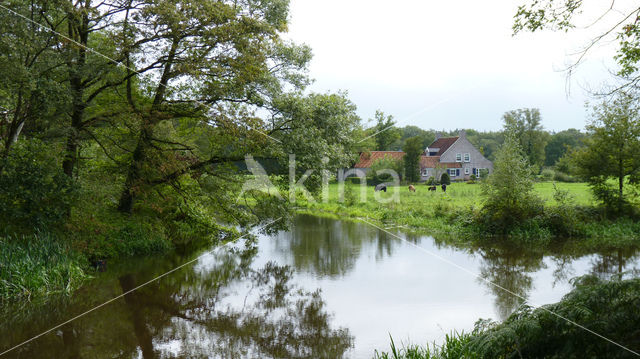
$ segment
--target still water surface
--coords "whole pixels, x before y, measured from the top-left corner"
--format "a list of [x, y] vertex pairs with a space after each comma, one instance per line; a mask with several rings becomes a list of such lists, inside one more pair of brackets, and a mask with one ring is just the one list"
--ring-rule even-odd
[[[388, 349], [389, 335], [397, 342], [423, 343], [440, 340], [452, 330], [470, 330], [478, 318], [504, 319], [522, 302], [519, 298], [367, 224], [298, 215], [289, 230], [273, 235], [260, 235], [256, 242], [224, 247], [202, 257], [194, 263], [37, 339], [5, 356], [21, 358], [370, 358], [375, 349]], [[586, 254], [564, 253], [543, 254], [502, 249], [478, 250], [454, 248], [427, 236], [412, 235], [392, 230], [401, 237], [527, 299], [532, 305], [556, 302], [571, 289], [570, 278], [588, 273], [604, 277], [640, 268], [638, 254], [621, 252]], [[0, 331], [0, 352], [184, 263], [198, 255], [193, 254], [138, 260], [109, 267], [108, 273], [101, 275], [70, 298], [55, 298], [45, 305], [30, 305], [25, 309], [4, 308]]]

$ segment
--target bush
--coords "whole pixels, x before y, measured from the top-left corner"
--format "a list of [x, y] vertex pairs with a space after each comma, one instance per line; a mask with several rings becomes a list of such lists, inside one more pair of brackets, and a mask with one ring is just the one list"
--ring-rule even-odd
[[395, 180], [391, 174], [385, 173], [377, 174], [378, 171], [385, 170], [390, 170], [395, 172], [400, 178], [403, 171], [403, 162], [400, 160], [396, 160], [392, 158], [387, 156], [387, 157], [374, 161], [370, 169], [367, 173], [367, 183], [370, 185], [377, 185], [381, 183], [393, 182]]
[[[608, 283], [594, 276], [585, 276], [573, 280], [574, 289], [562, 298], [560, 302], [536, 309], [525, 304], [501, 324], [481, 319], [476, 322], [474, 330], [470, 333], [454, 333], [446, 336], [443, 344], [439, 345], [435, 343], [424, 346], [411, 345], [398, 348], [391, 338], [391, 353], [375, 352], [375, 359], [395, 358], [401, 359], [490, 358], [632, 358], [632, 354], [614, 343], [616, 343], [636, 352], [640, 350], [640, 341], [637, 336], [640, 320], [640, 279], [623, 280], [616, 278]], [[575, 324], [576, 322], [596, 333], [604, 333], [613, 343], [596, 336]]]
[[5, 234], [16, 232], [25, 232], [24, 227], [31, 231], [35, 228], [45, 229], [59, 224], [67, 217], [75, 194], [74, 181], [63, 173], [61, 167], [52, 155], [55, 151], [36, 140], [25, 140], [17, 143], [5, 159], [0, 160], [0, 189], [0, 221], [4, 222]]
[[551, 181], [553, 178], [554, 180], [555, 172], [551, 169], [547, 169], [549, 168], [545, 169], [544, 169], [541, 174], [542, 179], [546, 181]]
[[468, 350], [484, 358], [625, 358], [632, 357], [631, 353], [607, 341], [597, 337], [572, 323], [569, 320], [582, 325], [597, 333], [603, 333], [614, 342], [636, 351], [640, 350], [640, 342], [637, 335], [640, 324], [640, 313], [637, 309], [640, 305], [640, 279], [624, 280], [616, 279], [606, 282], [594, 276], [586, 276], [573, 280], [574, 289], [559, 302], [537, 309], [525, 305], [514, 313], [502, 324], [481, 323], [482, 328], [476, 328], [476, 335], [468, 341]]
[[440, 181], [440, 183], [445, 185], [449, 185], [451, 184], [451, 180], [449, 175], [446, 172], [442, 174]]
[[562, 172], [557, 171], [554, 173], [553, 180], [560, 182], [567, 182], [569, 183], [576, 182], [579, 180], [578, 179], [567, 174]]
[[533, 182], [533, 173], [528, 161], [523, 155], [519, 145], [513, 134], [507, 134], [505, 141], [496, 154], [496, 159], [494, 163], [494, 173], [483, 182], [483, 193], [485, 200], [481, 214], [478, 218], [481, 226], [490, 233], [497, 234], [508, 234], [519, 227], [543, 213], [543, 201], [534, 193]]
[[434, 176], [430, 176], [425, 183], [426, 185], [431, 186], [440, 184], [436, 181], [436, 180]]

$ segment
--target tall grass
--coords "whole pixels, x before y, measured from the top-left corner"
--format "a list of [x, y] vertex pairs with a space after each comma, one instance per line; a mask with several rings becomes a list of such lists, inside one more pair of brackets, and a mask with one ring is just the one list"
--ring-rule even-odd
[[83, 269], [82, 258], [50, 235], [41, 233], [37, 233], [29, 236], [13, 237], [0, 237], [0, 302], [10, 300], [30, 300], [36, 297], [41, 297], [55, 293], [70, 293], [79, 287], [88, 276]]
[[402, 347], [397, 347], [392, 337], [390, 337], [390, 352], [374, 352], [374, 359], [457, 359], [462, 358], [471, 359], [480, 357], [470, 351], [468, 344], [473, 335], [469, 333], [455, 331], [450, 334], [446, 334], [443, 345], [438, 345], [434, 343], [423, 346], [417, 345], [402, 345]]

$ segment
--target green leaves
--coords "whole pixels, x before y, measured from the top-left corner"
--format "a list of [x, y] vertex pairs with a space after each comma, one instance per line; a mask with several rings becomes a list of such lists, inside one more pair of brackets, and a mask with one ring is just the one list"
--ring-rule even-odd
[[574, 152], [574, 158], [581, 176], [588, 180], [596, 196], [611, 214], [622, 215], [632, 215], [627, 206], [636, 196], [637, 178], [640, 173], [640, 159], [638, 155], [640, 151], [640, 109], [635, 95], [620, 93], [609, 102], [604, 102], [593, 109], [593, 118], [587, 127], [589, 138], [585, 141], [586, 146]]
[[496, 158], [494, 162], [494, 171], [483, 184], [482, 191], [486, 199], [482, 210], [485, 224], [491, 228], [493, 232], [501, 232], [505, 234], [522, 221], [531, 218], [541, 211], [541, 201], [533, 192], [533, 173], [527, 159], [523, 156], [521, 148], [513, 132], [507, 132], [505, 141], [496, 154]]
[[420, 158], [424, 150], [421, 138], [417, 136], [411, 138], [406, 141], [403, 150], [405, 152], [405, 156], [403, 158], [404, 164], [404, 168], [405, 180], [411, 182], [416, 182], [420, 180]]

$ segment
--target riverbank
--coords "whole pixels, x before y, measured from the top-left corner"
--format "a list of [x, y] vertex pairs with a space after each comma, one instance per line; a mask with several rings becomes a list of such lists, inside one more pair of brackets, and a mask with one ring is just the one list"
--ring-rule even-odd
[[195, 217], [199, 214], [166, 212], [142, 206], [133, 214], [121, 214], [113, 204], [118, 192], [117, 184], [85, 184], [86, 191], [81, 196], [87, 200], [78, 201], [67, 220], [61, 225], [42, 230], [27, 227], [20, 233], [0, 234], [0, 304], [19, 301], [39, 301], [56, 294], [70, 295], [94, 276], [96, 272], [108, 268], [110, 263], [115, 261], [146, 256], [156, 256], [187, 247], [196, 248], [221, 241], [234, 230], [221, 227], [206, 216]]
[[374, 359], [433, 359], [456, 358], [552, 358], [561, 357], [584, 358], [627, 358], [640, 351], [640, 344], [636, 334], [640, 319], [640, 313], [637, 309], [640, 296], [640, 279], [635, 278], [623, 280], [620, 276], [607, 281], [594, 276], [584, 276], [574, 280], [574, 288], [557, 303], [546, 305], [542, 308], [522, 306], [502, 323], [479, 319], [471, 333], [455, 332], [446, 336], [443, 343], [396, 345], [392, 337], [390, 341], [390, 351], [375, 351]]
[[[375, 193], [373, 186], [366, 186], [362, 194], [360, 185], [345, 183], [344, 198], [340, 198], [338, 184], [330, 184], [326, 201], [312, 201], [299, 197], [296, 203], [300, 213], [331, 215], [341, 218], [364, 219], [374, 222], [384, 227], [400, 227], [445, 239], [450, 242], [484, 244], [507, 241], [532, 245], [546, 246], [559, 240], [571, 239], [587, 250], [622, 249], [637, 246], [640, 241], [640, 224], [630, 219], [609, 220], [599, 215], [593, 198], [587, 185], [583, 183], [556, 183], [544, 182], [535, 184], [536, 194], [544, 201], [545, 215], [537, 217], [505, 236], [498, 237], [479, 228], [476, 223], [482, 204], [480, 184], [452, 183], [444, 194], [439, 186], [436, 192], [430, 191], [426, 185], [416, 185], [416, 192], [410, 192], [407, 186], [390, 187], [386, 193], [382, 192]], [[569, 202], [559, 203], [554, 197], [555, 189], [568, 193]], [[397, 201], [392, 200], [397, 195]]]

